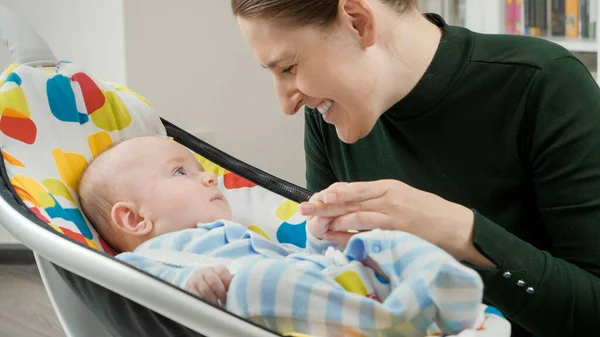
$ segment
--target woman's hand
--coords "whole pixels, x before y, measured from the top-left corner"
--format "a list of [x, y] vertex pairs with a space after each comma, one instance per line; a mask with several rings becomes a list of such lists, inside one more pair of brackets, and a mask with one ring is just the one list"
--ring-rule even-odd
[[472, 244], [472, 238], [474, 215], [471, 210], [461, 205], [450, 202], [436, 195], [416, 189], [396, 180], [380, 180], [371, 182], [337, 183], [322, 191], [313, 195], [309, 201], [300, 205], [300, 212], [309, 218], [309, 222], [328, 227], [322, 236], [328, 240], [345, 245], [352, 235], [349, 230], [363, 231], [378, 228], [388, 230], [400, 230], [414, 234], [440, 247], [459, 260], [464, 260], [479, 265], [493, 267], [493, 264], [479, 253]]

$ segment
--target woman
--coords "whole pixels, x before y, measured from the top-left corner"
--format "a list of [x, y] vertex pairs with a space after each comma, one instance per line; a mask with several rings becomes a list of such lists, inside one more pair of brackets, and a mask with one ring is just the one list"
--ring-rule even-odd
[[413, 0], [232, 0], [232, 8], [243, 34], [261, 64], [273, 73], [277, 95], [285, 114], [293, 114], [305, 105], [305, 143], [308, 189], [317, 192], [309, 202], [301, 205], [302, 213], [329, 225], [328, 239], [342, 243], [349, 239], [348, 230], [393, 229], [411, 232], [439, 246], [479, 272], [485, 284], [485, 301], [501, 310], [513, 322], [513, 336], [573, 336], [598, 331], [600, 311], [600, 90], [586, 68], [570, 52], [552, 43], [530, 37], [477, 34], [463, 28], [448, 26], [439, 15], [420, 15]]

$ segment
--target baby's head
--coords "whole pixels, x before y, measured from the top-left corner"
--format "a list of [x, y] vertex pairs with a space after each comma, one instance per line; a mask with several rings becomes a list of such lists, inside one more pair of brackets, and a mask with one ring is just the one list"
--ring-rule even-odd
[[178, 143], [163, 138], [146, 136], [128, 139], [114, 144], [93, 160], [84, 172], [79, 183], [78, 190], [82, 211], [109, 245], [118, 252], [131, 251], [145, 241], [162, 234], [195, 227], [197, 222], [210, 222], [222, 219], [231, 219], [231, 210], [227, 201], [217, 187], [217, 178], [214, 174], [205, 172], [192, 153]]

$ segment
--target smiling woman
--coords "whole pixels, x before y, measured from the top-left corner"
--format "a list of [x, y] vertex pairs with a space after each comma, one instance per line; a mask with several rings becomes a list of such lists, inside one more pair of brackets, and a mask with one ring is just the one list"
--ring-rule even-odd
[[[367, 6], [350, 1], [341, 13], [335, 1], [259, 1], [241, 0], [232, 2], [233, 11], [238, 16], [242, 31], [262, 65], [272, 71], [277, 95], [283, 110], [286, 114], [294, 114], [304, 105], [321, 112], [326, 122], [335, 126], [341, 140], [351, 143], [367, 135], [382, 111], [386, 110], [411, 89], [411, 82], [399, 82], [379, 72], [374, 72], [372, 67], [385, 68], [396, 68], [405, 77], [416, 79], [423, 74], [437, 44], [434, 39], [423, 40], [410, 34], [416, 28], [439, 39], [441, 33], [439, 29], [411, 11], [404, 23], [395, 27], [393, 31], [407, 38], [424, 53], [396, 47], [391, 34], [379, 35], [378, 26], [391, 26], [397, 16], [409, 11], [414, 5], [414, 0], [390, 0], [383, 2], [375, 2]], [[397, 58], [411, 59], [411, 67], [397, 66]], [[370, 20], [376, 10], [380, 22]], [[387, 92], [373, 89], [382, 87], [387, 82]], [[339, 29], [345, 25], [352, 29]]]
[[531, 37], [481, 34], [448, 24], [438, 14], [421, 14], [410, 0], [231, 0], [232, 10], [243, 34], [260, 63], [271, 71], [283, 113], [294, 114], [304, 105], [306, 174], [307, 188], [317, 193], [299, 208], [311, 225], [323, 229], [323, 238], [344, 245], [356, 230], [386, 229], [412, 233], [440, 247], [478, 272], [485, 285], [485, 301], [501, 310], [513, 323], [512, 336], [566, 336], [594, 334], [600, 326], [600, 261], [600, 131], [600, 89], [585, 67], [567, 50], [551, 42]]

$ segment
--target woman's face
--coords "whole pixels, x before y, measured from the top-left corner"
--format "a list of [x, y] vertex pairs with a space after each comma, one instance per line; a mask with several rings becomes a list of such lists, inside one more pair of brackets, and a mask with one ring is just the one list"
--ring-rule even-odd
[[377, 53], [370, 48], [369, 41], [373, 39], [366, 27], [362, 27], [360, 22], [353, 22], [349, 16], [346, 21], [341, 17], [339, 24], [330, 29], [322, 29], [315, 27], [289, 28], [266, 21], [239, 18], [240, 29], [262, 66], [269, 70], [273, 75], [276, 94], [284, 113], [292, 115], [301, 109], [303, 105], [318, 109], [325, 121], [335, 126], [339, 138], [346, 143], [352, 143], [368, 134], [383, 111], [377, 102], [382, 100], [377, 95], [377, 88], [380, 81], [376, 75], [380, 72]]

